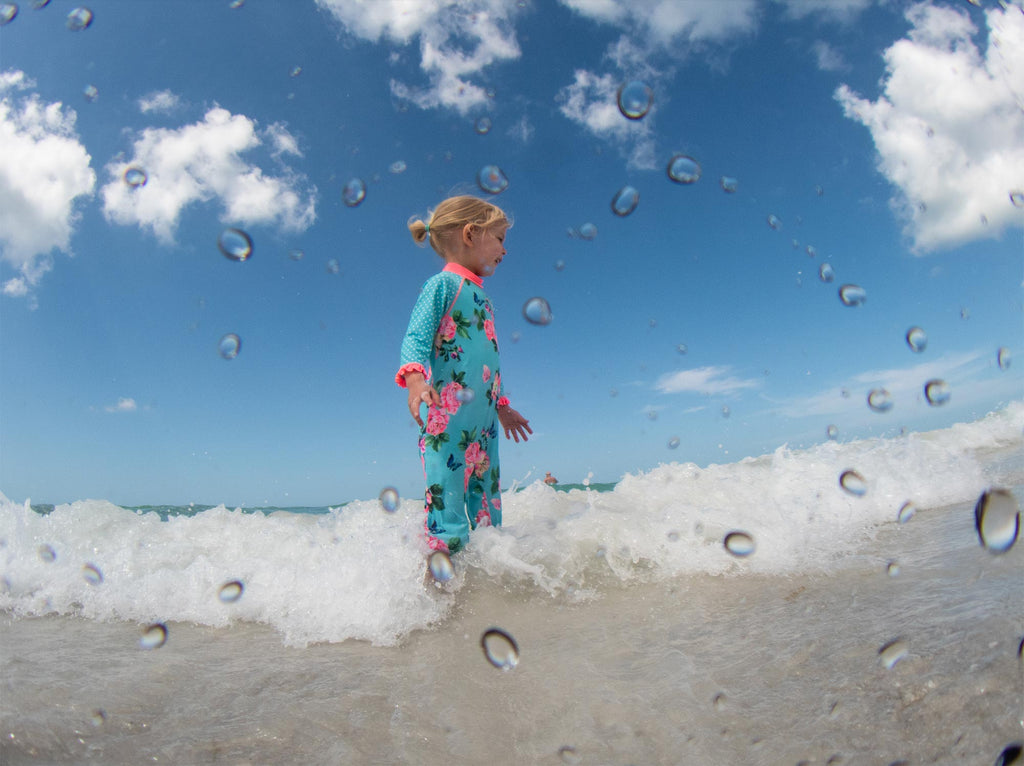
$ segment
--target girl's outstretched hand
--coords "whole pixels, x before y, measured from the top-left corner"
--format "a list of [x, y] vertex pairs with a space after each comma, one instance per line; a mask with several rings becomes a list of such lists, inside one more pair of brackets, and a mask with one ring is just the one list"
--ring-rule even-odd
[[410, 413], [419, 426], [423, 428], [423, 422], [419, 413], [421, 404], [426, 403], [428, 407], [441, 405], [440, 397], [436, 390], [426, 382], [425, 377], [419, 372], [409, 372], [405, 376], [408, 393], [408, 406]]
[[506, 406], [498, 409], [498, 416], [505, 433], [506, 438], [513, 439], [518, 443], [521, 436], [523, 441], [528, 441], [527, 433], [532, 434], [532, 430], [529, 426], [529, 421], [514, 409]]

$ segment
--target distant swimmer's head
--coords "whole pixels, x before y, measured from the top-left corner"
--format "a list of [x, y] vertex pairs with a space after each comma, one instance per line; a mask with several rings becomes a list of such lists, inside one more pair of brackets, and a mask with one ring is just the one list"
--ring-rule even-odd
[[415, 217], [409, 221], [408, 227], [415, 242], [421, 245], [428, 241], [438, 255], [446, 258], [446, 251], [456, 244], [453, 240], [461, 239], [463, 230], [468, 225], [490, 232], [507, 230], [512, 224], [511, 219], [501, 208], [486, 201], [470, 195], [461, 195], [447, 198], [428, 214], [427, 221]]

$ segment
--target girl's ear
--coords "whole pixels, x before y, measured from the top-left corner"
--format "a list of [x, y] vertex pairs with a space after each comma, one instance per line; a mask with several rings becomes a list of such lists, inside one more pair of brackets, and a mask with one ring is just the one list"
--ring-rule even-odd
[[476, 235], [474, 230], [475, 228], [474, 224], [468, 223], [463, 227], [462, 234], [462, 239], [465, 245], [472, 246], [473, 240]]

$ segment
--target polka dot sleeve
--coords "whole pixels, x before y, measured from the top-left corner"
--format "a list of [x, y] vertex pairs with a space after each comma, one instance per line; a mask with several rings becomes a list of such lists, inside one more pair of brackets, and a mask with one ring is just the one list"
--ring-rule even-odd
[[396, 384], [405, 388], [404, 372], [413, 369], [420, 369], [430, 379], [430, 361], [433, 341], [442, 318], [457, 293], [461, 278], [448, 272], [440, 272], [426, 281], [413, 308], [406, 333], [401, 346], [400, 368], [396, 376]]

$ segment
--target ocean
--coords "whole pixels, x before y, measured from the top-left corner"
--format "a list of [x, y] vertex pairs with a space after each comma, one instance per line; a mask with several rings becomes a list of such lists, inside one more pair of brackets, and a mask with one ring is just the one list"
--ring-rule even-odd
[[318, 509], [234, 509], [216, 506], [122, 508], [98, 499], [38, 508], [0, 496], [0, 762], [4, 764], [699, 764], [1009, 764], [1024, 742], [1024, 546], [1017, 541], [1024, 476], [1024, 403], [1016, 402], [977, 421], [930, 432], [788, 450], [721, 465], [665, 464], [607, 485], [512, 487], [504, 493], [504, 528], [476, 530], [466, 551], [452, 556], [452, 577], [437, 579], [426, 566], [420, 499], [403, 497], [392, 512], [374, 497]]

